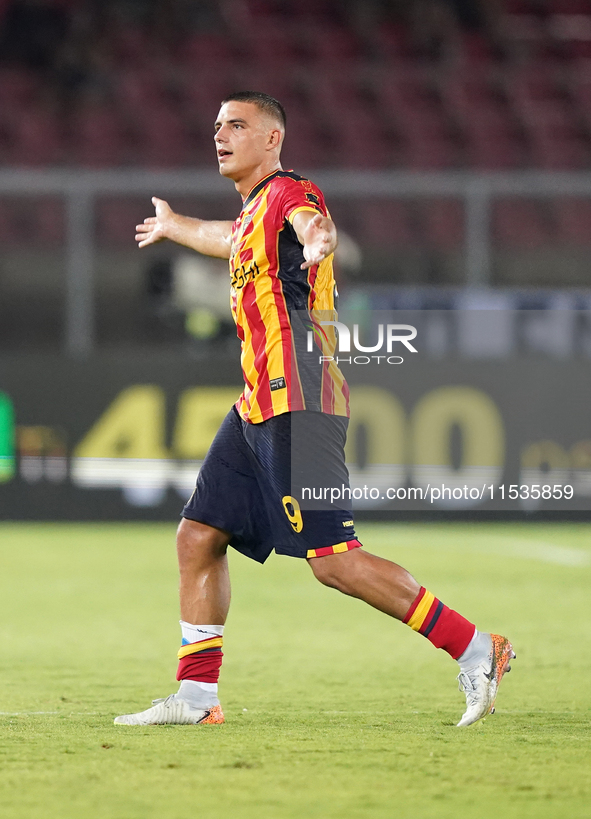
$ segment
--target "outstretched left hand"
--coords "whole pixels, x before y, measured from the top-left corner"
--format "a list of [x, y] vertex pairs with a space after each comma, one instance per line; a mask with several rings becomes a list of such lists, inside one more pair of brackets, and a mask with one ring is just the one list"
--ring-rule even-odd
[[337, 238], [336, 227], [331, 219], [320, 214], [316, 214], [309, 220], [302, 233], [303, 243], [303, 254], [306, 261], [301, 265], [301, 269], [307, 269], [314, 265], [318, 264], [328, 256], [334, 252], [337, 244]]

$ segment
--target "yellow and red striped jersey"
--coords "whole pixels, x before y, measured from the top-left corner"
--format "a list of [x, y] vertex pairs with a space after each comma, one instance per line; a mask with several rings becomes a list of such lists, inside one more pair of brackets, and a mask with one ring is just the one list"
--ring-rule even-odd
[[[335, 281], [331, 256], [307, 270], [302, 270], [303, 250], [292, 224], [295, 215], [304, 210], [328, 215], [322, 192], [310, 181], [291, 172], [276, 171], [257, 183], [245, 199], [241, 213], [233, 225], [230, 263], [232, 311], [242, 345], [241, 361], [245, 387], [236, 407], [242, 419], [256, 424], [281, 413], [305, 409], [345, 416], [349, 415], [347, 383], [334, 360], [321, 361], [318, 353], [330, 359], [335, 341], [334, 327], [319, 327], [317, 315], [335, 320]], [[315, 354], [310, 354], [307, 339], [313, 337]]]

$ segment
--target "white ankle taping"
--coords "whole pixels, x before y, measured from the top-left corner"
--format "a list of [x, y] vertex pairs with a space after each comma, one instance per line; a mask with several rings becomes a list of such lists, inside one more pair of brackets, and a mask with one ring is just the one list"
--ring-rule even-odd
[[185, 700], [190, 705], [195, 708], [210, 708], [220, 703], [217, 694], [218, 687], [217, 683], [211, 683], [188, 680], [182, 680], [177, 695], [181, 699]]
[[223, 636], [224, 629], [224, 625], [196, 625], [180, 620], [183, 643], [187, 644], [210, 638]]
[[457, 660], [462, 671], [472, 668], [487, 658], [490, 652], [491, 646], [491, 638], [489, 633], [484, 633], [476, 630], [468, 646], [464, 652]]

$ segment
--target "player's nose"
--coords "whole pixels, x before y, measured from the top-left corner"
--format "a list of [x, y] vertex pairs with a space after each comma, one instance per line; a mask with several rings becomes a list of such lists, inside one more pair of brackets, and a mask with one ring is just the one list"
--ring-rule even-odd
[[217, 143], [221, 143], [227, 141], [227, 134], [224, 124], [214, 133], [214, 141]]

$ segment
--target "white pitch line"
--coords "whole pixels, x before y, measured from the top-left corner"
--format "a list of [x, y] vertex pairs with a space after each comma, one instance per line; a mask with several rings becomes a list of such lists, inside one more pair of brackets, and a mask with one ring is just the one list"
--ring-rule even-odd
[[591, 557], [587, 551], [571, 547], [565, 547], [542, 541], [524, 539], [504, 538], [499, 538], [499, 542], [503, 545], [505, 554], [517, 557], [532, 559], [565, 566], [585, 566], [591, 564]]
[[15, 716], [46, 715], [56, 715], [73, 716], [80, 715], [84, 716], [99, 715], [99, 712], [77, 712], [55, 711], [33, 711], [11, 712], [0, 711], [0, 716]]
[[[485, 534], [461, 543], [454, 541], [452, 545], [452, 550], [465, 553], [478, 552], [489, 554], [496, 554], [519, 559], [529, 559], [569, 567], [582, 567], [591, 565], [591, 555], [587, 550], [571, 547], [564, 547], [545, 541]], [[441, 549], [442, 547], [439, 542], [420, 544], [424, 547]]]

